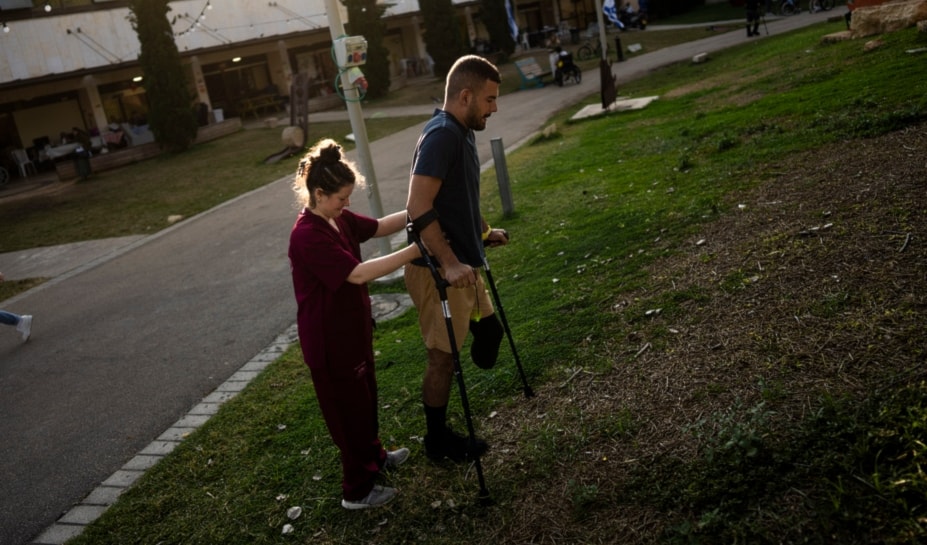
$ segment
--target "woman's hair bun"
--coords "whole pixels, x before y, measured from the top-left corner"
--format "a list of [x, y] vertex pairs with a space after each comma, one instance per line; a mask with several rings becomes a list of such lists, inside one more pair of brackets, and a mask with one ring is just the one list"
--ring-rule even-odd
[[332, 141], [330, 144], [324, 147], [319, 150], [319, 160], [321, 165], [331, 165], [339, 163], [341, 160], [341, 147]]

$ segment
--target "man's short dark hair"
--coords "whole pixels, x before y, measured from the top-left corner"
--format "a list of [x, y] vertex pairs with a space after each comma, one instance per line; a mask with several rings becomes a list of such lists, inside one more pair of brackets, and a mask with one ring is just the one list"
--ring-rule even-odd
[[447, 76], [446, 95], [451, 96], [457, 95], [464, 89], [470, 89], [476, 91], [481, 90], [486, 81], [492, 81], [496, 83], [501, 83], [501, 77], [497, 67], [485, 58], [477, 55], [466, 55], [458, 59], [451, 68]]

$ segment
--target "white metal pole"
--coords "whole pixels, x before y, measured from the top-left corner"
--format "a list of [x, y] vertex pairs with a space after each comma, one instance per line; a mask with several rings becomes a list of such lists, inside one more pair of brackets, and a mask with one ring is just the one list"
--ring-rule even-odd
[[[606, 38], [607, 36], [603, 11], [602, 0], [595, 0], [597, 18], [597, 22], [599, 29], [599, 36], [601, 51], [601, 60], [607, 60]], [[616, 0], [616, 7], [622, 5]]]
[[[350, 80], [347, 72], [342, 72], [341, 77], [350, 122], [355, 139], [359, 167], [366, 180], [366, 189], [371, 215], [379, 219], [384, 216], [366, 130], [360, 103], [358, 90]], [[332, 41], [344, 36], [345, 32], [337, 0], [325, 0], [326, 9]], [[389, 237], [379, 237], [377, 241], [380, 255], [387, 255], [391, 250]]]

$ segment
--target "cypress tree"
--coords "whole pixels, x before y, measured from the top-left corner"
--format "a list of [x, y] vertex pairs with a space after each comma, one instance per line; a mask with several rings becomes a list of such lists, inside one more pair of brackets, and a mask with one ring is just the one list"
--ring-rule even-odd
[[361, 68], [368, 82], [367, 98], [375, 98], [384, 96], [388, 93], [391, 83], [389, 65], [389, 51], [383, 44], [385, 37], [385, 24], [382, 19], [385, 11], [394, 4], [379, 4], [374, 0], [342, 0], [348, 11], [349, 22], [346, 26], [351, 35], [363, 35], [367, 42], [367, 61]]
[[434, 63], [435, 76], [442, 78], [446, 76], [454, 62], [465, 53], [464, 43], [461, 33], [460, 24], [450, 0], [420, 0], [420, 7], [422, 14], [425, 28], [424, 37], [426, 48]]
[[138, 36], [141, 47], [139, 57], [149, 109], [148, 120], [150, 128], [161, 148], [176, 152], [185, 150], [191, 146], [197, 134], [197, 123], [192, 105], [193, 101], [167, 14], [170, 10], [167, 0], [130, 0], [128, 4], [130, 11], [129, 19]]
[[504, 0], [481, 0], [481, 19], [487, 29], [492, 44], [507, 56], [512, 54], [515, 50], [515, 42], [511, 35], [508, 20], [508, 16], [505, 6]]

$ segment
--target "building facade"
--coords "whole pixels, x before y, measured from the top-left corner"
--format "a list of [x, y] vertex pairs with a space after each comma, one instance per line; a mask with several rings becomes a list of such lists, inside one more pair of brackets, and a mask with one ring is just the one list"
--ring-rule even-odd
[[[24, 149], [34, 161], [46, 160], [41, 151], [65, 143], [78, 130], [94, 136], [95, 146], [117, 144], [102, 137], [119, 126], [139, 130], [146, 126], [147, 104], [138, 55], [141, 47], [130, 22], [127, 1], [113, 0], [0, 0], [0, 149], [6, 162], [12, 149]], [[257, 115], [284, 106], [296, 73], [308, 77], [310, 112], [339, 106], [341, 100], [336, 91], [338, 71], [332, 59], [330, 34], [324, 0], [285, 0], [262, 2], [242, 0], [181, 0], [169, 2], [172, 30], [189, 79], [192, 107], [198, 106], [210, 123], [224, 117]], [[594, 0], [512, 0], [521, 46], [543, 47], [552, 32], [573, 40], [596, 20]], [[410, 78], [430, 74], [418, 0], [395, 0], [384, 15], [392, 84], [399, 88]], [[477, 0], [454, 0], [462, 33], [475, 46], [488, 40]], [[342, 22], [348, 23], [346, 11], [339, 1]]]

